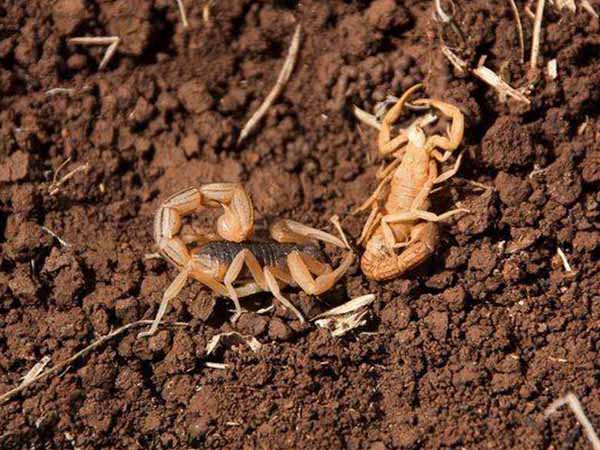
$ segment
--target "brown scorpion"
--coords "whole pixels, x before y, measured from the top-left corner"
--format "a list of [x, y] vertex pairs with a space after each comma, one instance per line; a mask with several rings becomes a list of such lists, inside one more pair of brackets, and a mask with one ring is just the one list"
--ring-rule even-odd
[[[417, 120], [396, 137], [391, 138], [391, 125], [397, 120], [409, 98], [422, 85], [418, 84], [408, 89], [383, 118], [378, 139], [378, 149], [381, 156], [393, 155], [396, 159], [377, 175], [382, 181], [369, 199], [354, 212], [362, 211], [371, 207], [371, 212], [364, 227], [359, 240], [366, 248], [361, 260], [361, 269], [368, 278], [375, 280], [385, 280], [397, 277], [416, 267], [430, 257], [438, 245], [439, 233], [436, 223], [461, 212], [469, 212], [462, 207], [438, 215], [429, 211], [430, 204], [428, 197], [434, 185], [443, 182], [456, 174], [461, 162], [461, 153], [452, 169], [438, 175], [438, 162], [446, 162], [462, 140], [464, 129], [464, 116], [456, 106], [433, 99], [418, 99], [412, 104], [435, 108], [451, 118], [448, 137], [437, 135], [427, 137]], [[397, 248], [406, 248], [399, 254], [395, 253]]]
[[[319, 295], [333, 287], [349, 268], [355, 256], [351, 251], [344, 256], [340, 265], [334, 270], [328, 265], [318, 260], [323, 257], [317, 241], [329, 243], [344, 249], [348, 249], [343, 231], [339, 228], [343, 240], [325, 232], [291, 220], [279, 220], [270, 227], [270, 238], [265, 240], [254, 239], [254, 208], [250, 198], [241, 185], [234, 183], [214, 183], [187, 189], [172, 196], [161, 205], [155, 216], [154, 237], [161, 255], [179, 269], [179, 273], [165, 292], [154, 321], [148, 331], [140, 333], [141, 337], [154, 334], [170, 302], [183, 288], [188, 278], [192, 278], [202, 283], [218, 295], [231, 298], [235, 306], [234, 323], [243, 312], [239, 299], [262, 291], [268, 291], [304, 323], [303, 315], [281, 294], [279, 282], [285, 285], [296, 284], [309, 295]], [[182, 226], [182, 218], [204, 208], [222, 208], [224, 212], [217, 220], [217, 237], [207, 233], [199, 233], [185, 237], [178, 235]], [[197, 245], [193, 250], [188, 249], [187, 244], [193, 242]]]

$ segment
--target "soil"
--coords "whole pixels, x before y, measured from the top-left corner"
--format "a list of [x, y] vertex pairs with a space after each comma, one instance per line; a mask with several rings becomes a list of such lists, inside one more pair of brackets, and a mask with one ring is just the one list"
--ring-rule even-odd
[[[203, 19], [203, 2], [184, 1], [191, 26], [183, 28], [175, 0], [58, 0], [53, 3], [35, 0], [0, 4], [0, 393], [12, 388], [45, 355], [54, 365], [122, 324], [154, 316], [163, 292], [177, 272], [164, 261], [144, 257], [155, 250], [151, 233], [153, 215], [160, 203], [179, 189], [213, 181], [241, 181], [255, 201], [260, 224], [283, 216], [329, 230], [329, 216], [337, 213], [350, 236], [356, 240], [367, 217], [349, 214], [377, 186], [376, 132], [352, 116], [352, 104], [372, 112], [376, 103], [423, 80], [426, 95], [458, 105], [465, 115], [464, 159], [458, 175], [432, 197], [433, 211], [442, 212], [459, 202], [472, 211], [442, 225], [442, 241], [434, 256], [412, 274], [389, 282], [369, 282], [356, 264], [336, 288], [316, 299], [287, 287], [285, 295], [309, 317], [361, 294], [376, 293], [367, 324], [338, 339], [312, 325], [302, 325], [279, 306], [266, 314], [246, 313], [235, 327], [264, 344], [257, 354], [245, 345], [224, 346], [207, 358], [205, 345], [214, 334], [232, 330], [230, 302], [216, 298], [197, 283], [190, 283], [170, 307], [165, 320], [189, 322], [189, 328], [164, 327], [151, 339], [136, 339], [137, 329], [109, 341], [56, 376], [34, 385], [0, 406], [0, 448], [121, 449], [129, 448], [298, 449], [414, 449], [418, 448], [583, 449], [591, 446], [567, 407], [545, 420], [543, 413], [551, 401], [571, 391], [578, 396], [595, 428], [600, 428], [599, 346], [600, 342], [600, 94], [600, 22], [580, 7], [575, 14], [555, 11], [547, 2], [542, 31], [539, 72], [531, 83], [528, 61], [519, 62], [519, 44], [510, 2], [455, 1], [454, 19], [465, 40], [432, 19], [432, 1], [213, 1], [208, 24]], [[301, 49], [292, 79], [253, 135], [237, 148], [238, 132], [273, 86], [297, 22], [303, 25]], [[450, 66], [441, 54], [441, 36], [472, 66], [485, 54], [485, 64], [518, 88], [527, 87], [531, 105], [501, 99], [490, 87]], [[106, 48], [69, 45], [70, 36], [121, 36], [122, 44], [104, 72], [96, 70]], [[51, 196], [54, 173], [70, 157], [58, 178], [87, 163]], [[270, 305], [273, 299], [265, 293], [243, 302], [251, 312]], [[519, 0], [528, 60], [533, 26]], [[551, 80], [544, 67], [551, 58], [557, 60], [558, 78]], [[567, 273], [556, 251], [562, 248], [573, 270]], [[197, 226], [212, 226], [214, 217], [201, 216]], [[206, 361], [228, 364], [226, 371], [204, 365]], [[72, 91], [46, 93], [57, 87]], [[599, 0], [589, 2], [600, 12]]]

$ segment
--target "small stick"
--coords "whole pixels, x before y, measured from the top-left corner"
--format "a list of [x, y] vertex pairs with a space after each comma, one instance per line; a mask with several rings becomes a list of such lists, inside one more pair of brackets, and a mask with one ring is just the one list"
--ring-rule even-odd
[[225, 370], [231, 367], [228, 364], [211, 362], [205, 362], [204, 365], [209, 368], [224, 370]]
[[189, 23], [187, 17], [184, 5], [182, 0], [176, 0], [177, 2], [181, 17], [184, 29], [189, 27]]
[[545, 0], [538, 0], [537, 5], [535, 16], [532, 42], [532, 46], [530, 64], [530, 70], [533, 75], [537, 69], [537, 62], [539, 55], [540, 38], [543, 15], [545, 4]]
[[256, 112], [251, 117], [241, 131], [237, 144], [238, 145], [245, 139], [263, 117], [282, 91], [285, 85], [289, 79], [293, 70], [297, 57], [300, 41], [301, 26], [297, 24], [286, 59], [274, 86]]
[[87, 45], [108, 45], [104, 56], [99, 65], [99, 70], [103, 70], [109, 62], [113, 56], [120, 42], [120, 38], [116, 36], [111, 36], [107, 37], [78, 37], [69, 39], [68, 42], [72, 44]]
[[43, 230], [52, 236], [56, 239], [57, 239], [60, 244], [64, 247], [68, 247], [71, 245], [51, 230], [48, 228], [44, 226], [41, 226], [42, 230]]
[[600, 440], [597, 435], [592, 424], [587, 417], [579, 400], [573, 393], [568, 393], [567, 395], [552, 402], [546, 409], [544, 413], [545, 419], [559, 410], [557, 409], [566, 404], [568, 405], [575, 415], [577, 420], [584, 430], [584, 431], [594, 450], [600, 450]]
[[480, 66], [472, 70], [473, 74], [491, 86], [501, 94], [507, 95], [517, 100], [525, 103], [529, 105], [531, 102], [525, 95], [513, 88], [498, 76], [495, 72], [484, 66]]
[[561, 259], [565, 270], [567, 272], [571, 272], [573, 271], [567, 259], [565, 254], [561, 248], [559, 246], [557, 249], [557, 253]]
[[[26, 384], [25, 381], [16, 387], [0, 395], [0, 405], [34, 383], [46, 378], [51, 375], [59, 372], [66, 368], [79, 358], [87, 354], [93, 350], [114, 337], [119, 335], [131, 328], [143, 325], [152, 324], [153, 320], [140, 320], [125, 325], [110, 333], [102, 337], [65, 360], [40, 373], [35, 376], [28, 379]], [[166, 324], [167, 325], [182, 327], [186, 327], [190, 324], [179, 322], [175, 322]]]
[[522, 63], [524, 62], [525, 54], [524, 37], [520, 15], [518, 9], [514, 0], [509, 0], [515, 19], [518, 33], [520, 52], [520, 62]]

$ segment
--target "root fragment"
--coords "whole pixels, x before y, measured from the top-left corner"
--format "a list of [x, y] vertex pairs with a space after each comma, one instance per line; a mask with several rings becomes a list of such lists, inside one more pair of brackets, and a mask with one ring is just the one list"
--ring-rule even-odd
[[55, 195], [60, 191], [60, 187], [76, 174], [81, 171], [85, 171], [89, 168], [89, 164], [86, 163], [77, 167], [68, 173], [64, 176], [62, 178], [58, 179], [59, 174], [65, 166], [69, 163], [71, 159], [67, 158], [57, 169], [53, 177], [53, 180], [49, 187], [49, 193], [51, 196]]
[[564, 405], [568, 405], [573, 412], [577, 420], [584, 430], [584, 431], [594, 450], [600, 450], [600, 440], [597, 435], [592, 424], [587, 417], [579, 400], [573, 393], [568, 393], [567, 395], [552, 402], [546, 409], [544, 413], [545, 418], [547, 418], [551, 415], [557, 412], [558, 408]]
[[96, 45], [108, 45], [105, 54], [99, 65], [99, 70], [103, 70], [110, 61], [114, 54], [120, 42], [120, 38], [116, 36], [111, 36], [107, 37], [78, 37], [69, 39], [68, 42], [72, 44], [85, 45], [93, 46]]
[[300, 44], [301, 26], [297, 25], [292, 39], [288, 54], [274, 86], [258, 109], [251, 117], [241, 131], [237, 144], [238, 146], [249, 135], [264, 116], [273, 103], [281, 93], [284, 87], [288, 81], [295, 65]]
[[[70, 365], [81, 357], [86, 355], [109, 340], [117, 336], [134, 327], [151, 324], [154, 321], [148, 320], [142, 320], [129, 323], [106, 335], [101, 337], [86, 347], [80, 350], [70, 357], [46, 370], [42, 370], [34, 375], [27, 374], [23, 382], [16, 387], [0, 395], [0, 404], [4, 404], [3, 403], [33, 384], [55, 374], [59, 373], [64, 370]], [[179, 322], [166, 324], [167, 325], [181, 327], [188, 327], [190, 324]], [[32, 369], [30, 373], [34, 370]]]

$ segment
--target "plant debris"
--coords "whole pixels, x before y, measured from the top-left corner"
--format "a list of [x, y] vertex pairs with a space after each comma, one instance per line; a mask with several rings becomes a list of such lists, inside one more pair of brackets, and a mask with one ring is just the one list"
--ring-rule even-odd
[[72, 44], [81, 45], [90, 45], [88, 46], [104, 45], [108, 46], [102, 59], [99, 65], [99, 70], [103, 70], [107, 65], [110, 61], [115, 53], [120, 42], [120, 38], [116, 36], [111, 36], [107, 37], [78, 37], [69, 39], [68, 42]]
[[300, 46], [301, 26], [297, 24], [288, 52], [288, 54], [274, 86], [256, 112], [251, 117], [241, 131], [237, 142], [238, 146], [254, 129], [280, 94], [288, 81], [292, 73], [297, 57], [298, 51]]
[[337, 307], [320, 314], [312, 319], [317, 326], [330, 330], [333, 337], [340, 337], [352, 330], [360, 326], [364, 326], [367, 322], [364, 318], [369, 311], [365, 308], [375, 300], [375, 294], [368, 294], [351, 300]]
[[584, 431], [594, 450], [600, 450], [600, 440], [591, 423], [587, 417], [579, 400], [573, 393], [568, 393], [568, 394], [552, 402], [546, 409], [544, 413], [545, 418], [547, 418], [551, 415], [557, 412], [558, 409], [564, 405], [568, 405], [577, 418], [577, 420], [584, 430]]
[[255, 337], [244, 335], [238, 332], [233, 331], [233, 332], [220, 333], [212, 337], [206, 346], [206, 354], [209, 355], [213, 353], [217, 347], [224, 344], [227, 345], [232, 345], [238, 343], [245, 343], [253, 351], [257, 353], [262, 347], [262, 345]]

